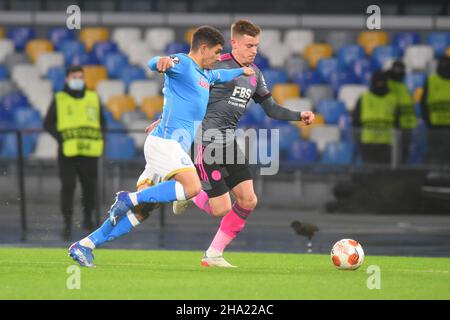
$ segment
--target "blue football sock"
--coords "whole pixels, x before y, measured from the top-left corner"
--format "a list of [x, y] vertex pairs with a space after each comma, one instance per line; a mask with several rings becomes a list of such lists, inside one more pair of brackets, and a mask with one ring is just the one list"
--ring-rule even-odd
[[113, 228], [113, 226], [110, 221], [110, 219], [107, 219], [100, 227], [88, 236], [88, 237], [94, 244], [96, 248], [108, 240], [107, 239], [107, 238]]
[[145, 189], [140, 191], [136, 193], [137, 199], [137, 204], [145, 203], [170, 202], [176, 200], [186, 200], [184, 190], [182, 186], [178, 181], [170, 180]]
[[111, 231], [107, 237], [107, 241], [112, 241], [130, 232], [134, 227], [128, 215], [125, 215], [119, 222]]

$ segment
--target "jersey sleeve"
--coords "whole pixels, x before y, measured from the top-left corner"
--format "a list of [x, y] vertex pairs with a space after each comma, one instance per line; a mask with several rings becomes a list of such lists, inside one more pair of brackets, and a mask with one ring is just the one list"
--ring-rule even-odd
[[237, 68], [235, 69], [221, 69], [211, 70], [209, 80], [210, 84], [219, 83], [223, 83], [231, 81], [231, 80], [244, 74], [243, 68]]
[[257, 82], [257, 86], [252, 98], [256, 103], [260, 103], [271, 96], [271, 93], [266, 83], [263, 75], [261, 71], [258, 72]]
[[[183, 71], [187, 63], [185, 58], [182, 55], [178, 54], [174, 54], [176, 55], [171, 55], [169, 56], [172, 61], [175, 65], [171, 68], [167, 69], [165, 73], [169, 76], [175, 77], [180, 74], [184, 72]], [[158, 60], [162, 57], [160, 56], [156, 56], [151, 59], [150, 59], [148, 63], [148, 67], [153, 71], [157, 71], [156, 67]]]

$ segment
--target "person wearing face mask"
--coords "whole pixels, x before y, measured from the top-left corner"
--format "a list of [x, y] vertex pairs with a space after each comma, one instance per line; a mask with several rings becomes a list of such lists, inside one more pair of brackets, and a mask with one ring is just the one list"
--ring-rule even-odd
[[388, 78], [386, 72], [378, 71], [372, 75], [370, 87], [370, 91], [363, 94], [359, 99], [352, 115], [353, 121], [353, 127], [361, 129], [360, 142], [360, 147], [363, 160], [366, 163], [385, 164], [389, 164], [391, 159], [391, 149], [394, 137], [393, 130], [398, 124], [397, 99], [395, 95], [389, 91], [387, 82]]
[[399, 124], [402, 133], [401, 136], [402, 162], [406, 162], [408, 160], [412, 129], [417, 128], [417, 117], [415, 113], [414, 102], [410, 94], [409, 93], [407, 85], [403, 82], [405, 75], [405, 64], [400, 60], [396, 60], [393, 64], [390, 70], [387, 71], [388, 80], [387, 82], [389, 91], [395, 95], [398, 102]]
[[450, 155], [450, 143], [448, 138], [450, 134], [450, 56], [442, 56], [438, 63], [437, 72], [428, 76], [424, 89], [421, 101], [422, 116], [428, 128], [428, 162], [431, 164], [444, 165], [449, 163]]
[[99, 98], [96, 92], [86, 89], [83, 70], [81, 66], [71, 66], [66, 73], [64, 89], [56, 93], [46, 115], [43, 127], [58, 141], [58, 163], [61, 186], [60, 203], [64, 221], [63, 237], [65, 241], [70, 239], [72, 221], [74, 196], [77, 176], [80, 180], [82, 191], [82, 200], [84, 215], [83, 228], [90, 231], [95, 227], [92, 218], [92, 213], [97, 207], [96, 199], [97, 183], [97, 166], [99, 157], [103, 154], [104, 141], [102, 132], [106, 124]]

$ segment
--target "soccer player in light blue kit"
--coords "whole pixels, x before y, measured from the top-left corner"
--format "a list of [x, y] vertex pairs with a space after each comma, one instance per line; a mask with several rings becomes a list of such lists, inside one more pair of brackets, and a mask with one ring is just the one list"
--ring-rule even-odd
[[160, 123], [147, 138], [144, 147], [146, 166], [137, 183], [139, 191], [133, 193], [122, 191], [117, 194], [116, 199], [109, 212], [109, 217], [101, 227], [85, 238], [71, 245], [69, 249], [69, 255], [82, 266], [94, 267], [92, 250], [104, 243], [115, 239], [131, 231], [139, 222], [132, 210], [140, 205], [148, 203], [152, 204], [192, 198], [200, 192], [201, 184], [192, 161], [187, 153], [194, 139], [196, 130], [205, 115], [209, 97], [209, 88], [211, 84], [227, 82], [241, 75], [251, 76], [255, 73], [251, 68], [247, 67], [228, 70], [211, 70], [214, 64], [220, 60], [220, 56], [224, 43], [224, 38], [216, 28], [204, 26], [197, 29], [193, 36], [189, 55], [181, 54], [172, 55], [170, 60], [157, 57], [152, 58], [148, 64], [151, 70], [165, 73], [164, 96], [164, 103], [162, 119]]

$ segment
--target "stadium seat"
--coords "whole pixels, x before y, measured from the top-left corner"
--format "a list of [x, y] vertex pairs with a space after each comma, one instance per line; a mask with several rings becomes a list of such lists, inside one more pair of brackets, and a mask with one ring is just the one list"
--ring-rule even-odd
[[0, 103], [0, 108], [10, 112], [17, 108], [29, 108], [30, 104], [27, 97], [20, 92], [19, 91], [15, 91], [5, 95], [1, 100]]
[[445, 51], [450, 44], [450, 33], [446, 32], [431, 32], [427, 34], [427, 44], [434, 48], [435, 57], [439, 57], [445, 54]]
[[96, 57], [99, 62], [103, 64], [105, 63], [105, 59], [107, 54], [112, 53], [117, 53], [118, 49], [117, 44], [111, 41], [101, 41], [103, 42], [99, 42], [95, 43], [92, 50]]
[[26, 48], [25, 50], [27, 54], [30, 58], [33, 63], [35, 63], [40, 55], [44, 53], [52, 52], [53, 50], [53, 45], [49, 40], [43, 39], [33, 39], [35, 40], [31, 40], [26, 44]]
[[12, 53], [14, 52], [14, 43], [9, 39], [0, 39], [0, 63], [4, 63], [7, 56]]
[[[44, 115], [50, 105], [50, 101], [53, 94], [52, 90], [53, 86], [52, 82], [49, 80], [42, 80], [38, 81], [32, 81], [24, 88], [24, 92], [27, 96], [31, 104]], [[44, 105], [44, 101], [48, 103], [47, 105]]]
[[[133, 110], [135, 111], [124, 112], [122, 115], [121, 120], [127, 129], [133, 128], [133, 123], [137, 121], [145, 121], [148, 127], [149, 122], [147, 118], [145, 113], [138, 109]], [[138, 133], [142, 133], [146, 126], [144, 126]]]
[[368, 87], [364, 85], [345, 85], [340, 88], [338, 95], [338, 100], [340, 100], [344, 102], [347, 110], [351, 112], [352, 111], [353, 111], [356, 106], [356, 104], [358, 100], [362, 94], [368, 91]]
[[133, 82], [132, 82], [129, 87], [129, 94], [133, 97], [137, 104], [137, 105], [141, 105], [145, 97], [154, 96], [155, 96], [161, 93], [160, 90], [161, 92], [159, 85], [156, 81], [146, 80], [138, 80]]
[[416, 88], [412, 95], [413, 99], [413, 101], [420, 104], [421, 103], [421, 99], [424, 92], [424, 88], [420, 87], [419, 87], [417, 88]]
[[150, 44], [150, 49], [157, 52], [161, 52], [165, 50], [168, 44], [175, 41], [175, 31], [171, 28], [151, 28], [146, 31], [144, 39], [146, 43]]
[[[3, 138], [3, 142], [0, 151], [0, 158], [17, 159], [18, 155], [18, 151], [17, 134], [5, 134]], [[37, 134], [24, 134], [22, 137], [22, 142], [23, 146], [22, 150], [24, 158], [28, 158], [35, 148], [37, 140]]]
[[296, 98], [300, 97], [300, 89], [298, 85], [296, 84], [274, 84], [272, 88], [272, 95], [275, 101], [280, 104], [284, 104], [285, 100], [288, 99]]
[[138, 65], [146, 65], [148, 61], [152, 56], [151, 50], [149, 44], [141, 41], [142, 42], [136, 42], [130, 43], [128, 47], [124, 50], [123, 50], [128, 56], [130, 63]]
[[66, 72], [64, 67], [52, 67], [50, 68], [49, 68], [46, 76], [52, 83], [52, 85], [53, 91], [57, 92], [63, 90], [64, 86], [65, 76], [66, 78]]
[[124, 51], [129, 45], [130, 44], [134, 42], [138, 42], [141, 41], [141, 31], [139, 28], [129, 27], [121, 27], [114, 30], [111, 37], [114, 42], [116, 42], [120, 50]]
[[41, 114], [43, 117], [46, 113], [53, 99], [53, 94], [50, 90], [49, 92], [43, 92], [43, 93], [36, 96], [33, 101], [33, 105]]
[[372, 70], [381, 70], [388, 61], [396, 59], [400, 57], [400, 53], [398, 48], [391, 45], [386, 45], [388, 46], [381, 46], [374, 48], [371, 58], [371, 66]]
[[3, 64], [0, 64], [0, 80], [5, 80], [9, 79], [9, 71], [7, 66]]
[[270, 64], [268, 59], [263, 55], [259, 53], [258, 53], [255, 58], [254, 63], [259, 69], [264, 71], [270, 68]]
[[420, 43], [420, 35], [416, 32], [399, 32], [394, 35], [393, 40], [393, 44], [399, 49], [400, 53], [400, 55], [403, 55], [406, 49], [407, 48], [412, 45], [415, 45]]
[[361, 59], [363, 59], [365, 56], [364, 50], [361, 46], [357, 45], [344, 45], [339, 49], [338, 54], [338, 58], [339, 64], [343, 69], [348, 70], [349, 70], [356, 60]]
[[313, 104], [311, 100], [307, 98], [289, 98], [291, 99], [286, 99], [282, 105], [286, 108], [290, 110], [298, 112], [311, 111], [313, 110]]
[[287, 153], [291, 147], [292, 144], [296, 142], [301, 140], [301, 136], [299, 131], [297, 127], [289, 122], [281, 121], [276, 121], [276, 125], [270, 118], [266, 118], [273, 123], [268, 127], [271, 129], [279, 129], [279, 146], [281, 154]]
[[26, 48], [25, 47], [28, 42], [36, 37], [36, 33], [34, 29], [31, 27], [11, 27], [13, 28], [9, 28], [7, 34], [7, 38], [11, 39], [13, 42], [17, 51], [22, 51]]
[[292, 52], [291, 51], [291, 50], [287, 45], [283, 44], [279, 44], [276, 46], [267, 48], [264, 52], [265, 56], [269, 59], [270, 66], [274, 68], [282, 68], [290, 57]]
[[445, 55], [449, 57], [450, 57], [450, 46], [448, 47], [447, 47]]
[[331, 45], [327, 44], [321, 44], [315, 43], [317, 44], [312, 44], [308, 45], [305, 49], [304, 56], [305, 59], [307, 59], [311, 68], [315, 68], [319, 60], [325, 58], [329, 58], [332, 56], [333, 52]]
[[71, 61], [74, 55], [79, 55], [85, 52], [85, 47], [84, 43], [78, 41], [72, 40], [74, 41], [66, 41], [61, 44], [60, 49], [61, 52], [64, 56], [65, 61]]
[[81, 30], [80, 37], [80, 41], [84, 43], [85, 46], [87, 51], [91, 51], [96, 43], [105, 41], [109, 40], [109, 32], [107, 28], [101, 27], [88, 27], [86, 28], [82, 28]]
[[300, 140], [293, 143], [286, 157], [288, 161], [292, 164], [304, 165], [316, 163], [319, 157], [319, 154], [316, 143], [311, 141], [300, 141]]
[[271, 90], [273, 86], [274, 85], [278, 83], [285, 83], [288, 81], [288, 77], [287, 72], [283, 69], [266, 69], [263, 74], [264, 76], [265, 81], [269, 89]]
[[372, 75], [372, 71], [371, 67], [372, 65], [369, 59], [365, 58], [361, 58], [363, 59], [356, 59], [352, 64], [350, 68], [350, 69], [356, 77], [360, 83], [367, 85], [371, 82], [370, 81]]
[[30, 81], [39, 81], [40, 77], [39, 70], [35, 65], [31, 64], [18, 64], [13, 67], [11, 74], [11, 79], [16, 83], [19, 88], [23, 90], [26, 85], [30, 83]]
[[7, 80], [0, 80], [0, 102], [4, 96], [16, 90], [15, 86], [14, 85], [11, 81]]
[[264, 54], [266, 50], [272, 47], [276, 46], [281, 43], [281, 31], [277, 29], [272, 29], [266, 28], [268, 29], [265, 29], [261, 32], [260, 37], [259, 50]]
[[36, 109], [30, 108], [15, 108], [12, 113], [14, 124], [15, 127], [19, 129], [37, 129], [42, 128], [42, 119], [40, 113]]
[[338, 72], [331, 74], [330, 80], [330, 84], [333, 88], [334, 94], [337, 94], [342, 86], [345, 85], [354, 84], [358, 84], [360, 83], [359, 79], [355, 76], [353, 72], [347, 71], [340, 71], [342, 72]]
[[311, 30], [290, 29], [285, 32], [284, 43], [290, 47], [291, 51], [296, 54], [303, 54], [306, 47], [314, 42], [314, 32]]
[[107, 102], [111, 96], [116, 95], [124, 95], [125, 93], [125, 85], [123, 81], [119, 80], [102, 80], [98, 82], [96, 89], [97, 92], [103, 105], [106, 105]]
[[327, 85], [311, 85], [306, 92], [306, 97], [309, 98], [312, 102], [315, 107], [320, 101], [320, 100], [328, 98], [332, 98], [334, 94], [333, 93], [333, 89], [331, 86]]
[[104, 64], [107, 69], [109, 79], [110, 78], [118, 78], [122, 69], [128, 67], [129, 67], [128, 57], [121, 53], [108, 53], [104, 59]]
[[334, 125], [324, 125], [322, 126], [317, 126], [312, 128], [311, 131], [310, 136], [310, 140], [316, 143], [319, 150], [321, 152], [324, 150], [325, 146], [328, 142], [336, 142], [340, 140], [340, 132], [338, 126]]
[[159, 96], [147, 97], [144, 98], [140, 107], [141, 111], [145, 113], [146, 114], [148, 119], [151, 120], [155, 117], [155, 115], [163, 110], [164, 97], [163, 99], [163, 97], [158, 95]]
[[320, 162], [325, 164], [348, 165], [352, 163], [354, 151], [354, 147], [352, 143], [348, 141], [338, 141], [336, 142], [328, 142], [325, 146], [324, 150], [322, 154]]
[[427, 75], [426, 73], [422, 72], [416, 72], [412, 73], [407, 73], [405, 77], [405, 81], [408, 87], [410, 94], [413, 94], [416, 90], [417, 88], [424, 87], [426, 81]]
[[106, 159], [114, 161], [124, 161], [133, 159], [135, 155], [135, 149], [134, 140], [125, 134], [115, 133], [109, 133], [106, 138], [105, 151]]
[[315, 109], [319, 113], [323, 116], [326, 124], [338, 124], [339, 120], [341, 116], [347, 114], [347, 111], [344, 103], [341, 101], [333, 99], [322, 99], [318, 104]]
[[189, 44], [188, 44], [184, 42], [170, 42], [172, 43], [168, 43], [165, 49], [165, 53], [168, 55], [180, 53], [184, 53], [186, 54], [189, 52], [190, 48]]
[[41, 133], [38, 138], [37, 140], [36, 147], [34, 153], [29, 157], [33, 159], [45, 160], [56, 159], [57, 157], [58, 145], [57, 141], [49, 134], [47, 133]]
[[367, 55], [372, 55], [373, 50], [377, 47], [382, 46], [386, 46], [389, 42], [389, 38], [387, 33], [383, 31], [364, 31], [360, 33], [359, 33], [357, 41], [358, 44], [363, 47]]
[[313, 85], [325, 84], [318, 72], [315, 72], [315, 70], [306, 70], [306, 71], [296, 74], [292, 80], [293, 82], [298, 84], [301, 90], [301, 95], [305, 95], [308, 90], [309, 87]]
[[409, 70], [418, 70], [425, 71], [429, 62], [433, 60], [434, 54], [433, 47], [426, 45], [412, 45], [407, 48], [405, 52], [404, 61], [406, 65]]
[[331, 31], [326, 33], [325, 38], [325, 42], [330, 44], [333, 48], [334, 53], [335, 52], [339, 52], [340, 48], [346, 45], [348, 45], [356, 42], [355, 37], [353, 33], [349, 31], [337, 30], [339, 31]]
[[76, 34], [74, 30], [67, 29], [66, 27], [58, 27], [54, 28], [51, 28], [48, 32], [47, 36], [49, 40], [53, 43], [53, 45], [56, 50], [60, 50], [60, 49], [62, 45], [65, 41], [72, 41], [76, 39]]
[[108, 129], [113, 130], [125, 130], [125, 126], [123, 122], [120, 120], [116, 120], [111, 112], [110, 113], [107, 109], [103, 109], [104, 111], [103, 113], [106, 120], [106, 124]]
[[79, 54], [75, 54], [75, 55], [71, 57], [71, 59], [65, 61], [66, 66], [68, 67], [72, 65], [77, 65], [81, 66], [90, 65], [99, 65], [100, 63], [97, 58], [94, 52], [92, 51], [90, 52], [84, 52]]
[[6, 56], [4, 62], [8, 67], [10, 71], [10, 74], [12, 74], [12, 70], [16, 65], [23, 64], [27, 64], [30, 62], [28, 56], [24, 53], [11, 53]]
[[293, 81], [297, 75], [307, 70], [308, 68], [308, 63], [304, 58], [298, 57], [292, 57], [286, 61], [285, 68], [288, 74], [289, 79]]
[[4, 28], [2, 27], [0, 27], [0, 39], [3, 38], [4, 38], [5, 32]]
[[127, 90], [132, 82], [139, 80], [145, 80], [147, 79], [145, 71], [142, 68], [134, 66], [127, 66], [129, 67], [125, 67], [120, 70], [119, 79], [123, 81], [125, 83]]
[[318, 61], [315, 72], [317, 72], [322, 80], [322, 81], [326, 83], [330, 83], [331, 78], [331, 74], [339, 72], [338, 60], [335, 58], [323, 58]]
[[252, 117], [249, 120], [250, 123], [251, 121], [254, 126], [262, 125], [263, 124], [266, 117], [267, 117], [263, 109], [260, 105], [258, 105], [251, 100], [247, 106], [246, 111], [244, 114]]
[[123, 113], [127, 112], [134, 111], [136, 107], [136, 104], [134, 100], [131, 96], [125, 95], [112, 95], [108, 100], [106, 104], [107, 109], [112, 113], [115, 120], [119, 120], [121, 117]]
[[189, 44], [191, 43], [192, 37], [197, 28], [198, 27], [191, 27], [185, 30], [187, 31], [184, 32], [184, 36], [183, 38], [184, 42], [188, 43]]
[[101, 66], [89, 65], [87, 65], [83, 67], [84, 75], [86, 86], [89, 90], [95, 90], [96, 88], [97, 83], [102, 80], [107, 79], [107, 71], [105, 67]]
[[44, 53], [39, 56], [37, 60], [36, 65], [38, 68], [41, 76], [45, 75], [47, 74], [49, 69], [55, 67], [63, 67], [64, 65], [64, 57], [61, 53], [55, 52], [51, 52], [53, 53]]
[[[147, 135], [144, 130], [150, 124], [149, 120], [143, 118], [129, 123], [130, 124], [126, 127], [130, 130], [129, 136], [134, 140], [134, 144], [138, 149], [142, 150], [144, 146], [146, 139]], [[126, 115], [125, 113], [124, 116]]]

